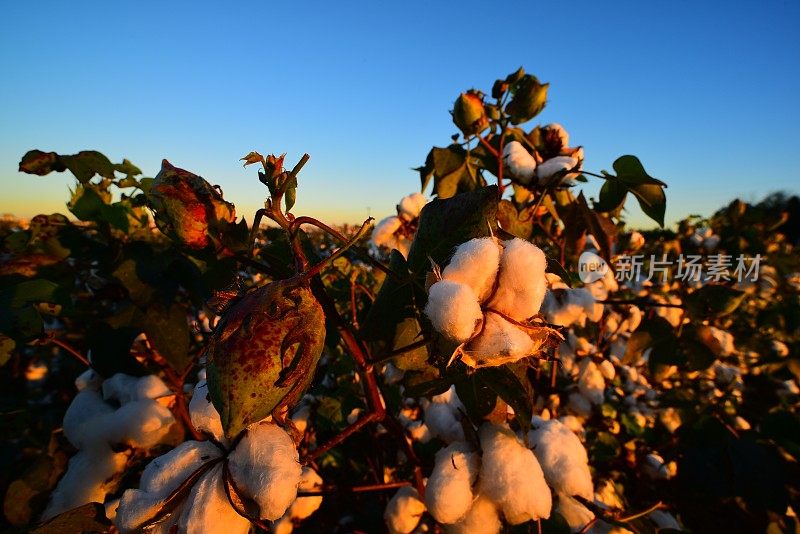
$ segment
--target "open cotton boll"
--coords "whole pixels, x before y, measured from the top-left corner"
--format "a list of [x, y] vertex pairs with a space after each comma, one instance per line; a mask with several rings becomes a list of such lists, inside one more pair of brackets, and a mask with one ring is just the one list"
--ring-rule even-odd
[[536, 344], [526, 332], [497, 314], [493, 313], [486, 313], [483, 331], [474, 340], [469, 343], [462, 358], [464, 362], [473, 367], [490, 366], [495, 366], [514, 361], [530, 356]]
[[463, 427], [461, 423], [461, 411], [466, 411], [457, 394], [453, 384], [447, 391], [439, 395], [433, 396], [430, 403], [424, 409], [424, 421], [426, 426], [430, 433], [447, 443], [464, 440], [464, 434]]
[[99, 392], [87, 388], [78, 392], [65, 413], [63, 421], [63, 432], [68, 441], [77, 448], [81, 449], [103, 443], [107, 443], [108, 429], [103, 422], [104, 418], [111, 415], [115, 412], [113, 407], [104, 402]]
[[226, 445], [228, 441], [224, 434], [220, 416], [210, 399], [209, 395], [207, 382], [203, 380], [196, 385], [191, 399], [189, 405], [190, 418], [193, 425], [198, 431], [206, 433], [222, 443]]
[[378, 222], [372, 232], [371, 237], [371, 242], [377, 246], [387, 246], [389, 242], [393, 239], [394, 234], [399, 230], [402, 225], [402, 222], [400, 218], [396, 216], [389, 216]]
[[446, 525], [446, 530], [447, 534], [499, 534], [502, 528], [502, 524], [496, 506], [486, 497], [479, 495], [473, 503], [468, 513], [459, 521], [451, 525]]
[[480, 443], [483, 452], [479, 486], [480, 492], [501, 509], [507, 521], [513, 525], [550, 516], [552, 498], [550, 490], [546, 483], [542, 469], [532, 451], [525, 446], [512, 431], [506, 428], [486, 423], [482, 426], [479, 432]]
[[234, 451], [229, 454], [229, 469], [238, 487], [246, 494], [255, 500], [259, 506], [261, 519], [275, 520], [281, 517], [297, 496], [297, 490], [302, 472], [297, 451], [291, 437], [277, 425], [262, 423], [250, 426]]
[[67, 472], [61, 479], [51, 495], [49, 504], [42, 516], [42, 520], [46, 520], [66, 511], [93, 502], [104, 502], [107, 494], [115, 489], [116, 481], [112, 478], [123, 471], [127, 463], [128, 455], [124, 453], [114, 453], [108, 445], [102, 444], [78, 452], [69, 461]]
[[442, 272], [443, 279], [463, 284], [470, 287], [481, 303], [487, 298], [492, 290], [500, 263], [501, 248], [494, 237], [472, 239], [457, 246], [452, 256], [449, 263]]
[[222, 465], [216, 465], [193, 486], [185, 502], [178, 524], [179, 532], [192, 533], [205, 533], [246, 534], [250, 531], [251, 523], [233, 509], [225, 491], [222, 473]]
[[100, 389], [103, 381], [102, 377], [92, 369], [88, 369], [76, 378], [74, 382], [77, 390], [81, 391], [85, 389], [90, 389], [96, 391]]
[[[292, 519], [301, 520], [308, 518], [322, 505], [323, 496], [309, 496], [307, 497], [298, 497], [292, 504], [287, 513]], [[313, 468], [309, 467], [303, 467], [298, 490], [311, 491], [320, 489], [323, 484], [323, 480]]]
[[96, 421], [106, 428], [109, 443], [122, 443], [141, 448], [150, 448], [159, 443], [169, 432], [171, 425], [176, 422], [170, 410], [151, 399], [142, 399], [124, 404], [112, 414], [105, 416]]
[[555, 292], [548, 293], [543, 306], [543, 312], [549, 323], [561, 326], [569, 326], [573, 324], [584, 325], [587, 318], [596, 321], [602, 316], [603, 306], [596, 303], [594, 298], [586, 288], [576, 288], [574, 289], [564, 289], [557, 297]]
[[426, 485], [425, 497], [428, 510], [437, 521], [444, 524], [454, 523], [466, 515], [472, 505], [473, 499], [472, 487], [478, 475], [480, 463], [479, 454], [472, 450], [471, 446], [463, 442], [456, 442], [437, 452], [435, 458], [435, 465]]
[[187, 441], [163, 455], [152, 460], [145, 468], [139, 481], [139, 489], [128, 489], [122, 495], [114, 524], [123, 533], [138, 531], [152, 517], [162, 501], [204, 463], [222, 455], [220, 449], [210, 442]]
[[419, 216], [421, 209], [427, 203], [425, 196], [418, 192], [407, 196], [403, 197], [398, 205], [399, 216], [406, 221], [411, 221]]
[[399, 489], [388, 503], [384, 513], [384, 518], [388, 531], [392, 534], [409, 534], [414, 531], [426, 509], [425, 504], [422, 502], [416, 489], [408, 486]]
[[566, 493], [558, 493], [557, 511], [566, 521], [573, 532], [579, 532], [591, 521], [595, 518], [595, 514], [578, 501]]
[[154, 375], [149, 375], [142, 377], [135, 377], [127, 375], [121, 373], [117, 373], [110, 378], [105, 380], [102, 385], [103, 396], [105, 400], [113, 399], [123, 404], [141, 399], [153, 399], [171, 394], [169, 389], [160, 378]]
[[592, 413], [592, 403], [583, 395], [579, 392], [571, 392], [568, 398], [567, 408], [574, 414], [581, 417], [589, 417]]
[[546, 185], [558, 172], [570, 170], [578, 166], [579, 160], [576, 158], [568, 156], [557, 156], [545, 161], [537, 166], [536, 171], [537, 178], [540, 185]]
[[558, 420], [551, 419], [546, 421], [534, 416], [532, 423], [534, 429], [528, 433], [528, 441], [544, 473], [545, 478], [550, 486], [556, 491], [570, 496], [575, 495], [591, 500], [594, 492], [586, 451], [580, 440], [568, 427]]
[[601, 373], [606, 380], [611, 381], [614, 379], [616, 372], [614, 366], [611, 361], [603, 359], [598, 366]]
[[601, 371], [591, 358], [585, 358], [580, 364], [579, 378], [578, 383], [579, 390], [583, 396], [587, 398], [592, 404], [597, 405], [602, 404], [604, 400], [605, 380]]
[[546, 258], [541, 249], [529, 242], [518, 238], [504, 242], [504, 249], [501, 257], [498, 275], [497, 291], [489, 302], [489, 307], [496, 310], [517, 321], [524, 321], [536, 315], [541, 307], [547, 287], [545, 274], [546, 264]]
[[471, 338], [476, 329], [484, 318], [475, 293], [466, 285], [447, 280], [442, 280], [430, 286], [428, 301], [424, 310], [435, 330], [455, 342], [463, 342]]
[[503, 152], [504, 163], [508, 168], [512, 176], [518, 179], [521, 184], [528, 185], [535, 175], [537, 162], [533, 155], [525, 149], [523, 145], [517, 141], [511, 141], [505, 145]]

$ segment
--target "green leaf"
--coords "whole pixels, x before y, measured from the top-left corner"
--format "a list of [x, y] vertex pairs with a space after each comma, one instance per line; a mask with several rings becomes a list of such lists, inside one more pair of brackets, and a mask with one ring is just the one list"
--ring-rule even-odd
[[618, 210], [624, 203], [628, 190], [623, 184], [612, 178], [606, 180], [600, 190], [599, 197], [599, 202], [595, 203], [594, 209], [601, 212], [608, 212]]
[[526, 122], [540, 113], [546, 104], [549, 83], [541, 84], [535, 76], [528, 74], [524, 74], [517, 82], [512, 85], [511, 89], [513, 96], [506, 107], [506, 111], [510, 116], [512, 124], [518, 124]]
[[667, 187], [664, 182], [647, 174], [641, 162], [636, 156], [630, 155], [623, 155], [613, 162], [613, 168], [617, 174], [617, 178], [626, 185], [632, 186], [645, 185], [657, 185], [663, 187]]
[[127, 159], [123, 159], [122, 164], [113, 164], [114, 171], [125, 174], [127, 178], [131, 178], [138, 175], [142, 175], [142, 171], [140, 169]]
[[530, 428], [531, 424], [533, 400], [533, 389], [526, 376], [527, 362], [522, 361], [497, 367], [487, 367], [479, 369], [476, 373], [480, 380], [487, 385], [514, 410], [516, 419], [525, 435]]
[[483, 184], [477, 173], [477, 168], [468, 160], [466, 150], [456, 143], [446, 148], [435, 147], [429, 152], [424, 166], [416, 169], [420, 172], [422, 190], [426, 189], [432, 178], [434, 182], [434, 193], [440, 198], [450, 198], [459, 193], [473, 190]]
[[745, 298], [746, 293], [727, 286], [716, 284], [710, 284], [702, 287], [686, 296], [685, 301], [687, 311], [692, 318], [697, 320], [723, 317], [735, 311]]
[[527, 240], [530, 236], [533, 230], [533, 226], [534, 218], [529, 214], [520, 214], [515, 206], [508, 200], [504, 199], [499, 202], [497, 216], [499, 224], [503, 229], [517, 237]]
[[629, 190], [634, 194], [638, 201], [641, 208], [646, 215], [663, 227], [666, 207], [666, 197], [662, 186], [647, 184], [629, 187]]
[[38, 150], [31, 150], [24, 155], [19, 165], [19, 171], [31, 174], [42, 176], [49, 174], [51, 172], [63, 172], [66, 167], [55, 152], [45, 152]]
[[546, 272], [558, 275], [564, 283], [571, 287], [572, 287], [572, 283], [570, 275], [566, 270], [557, 260], [553, 258], [547, 257], [547, 261]]
[[456, 382], [455, 384], [458, 397], [463, 404], [470, 419], [474, 421], [479, 421], [492, 412], [496, 405], [498, 395], [477, 373]]
[[4, 366], [10, 359], [16, 346], [16, 342], [11, 338], [3, 334], [0, 334], [0, 367]]
[[45, 523], [41, 526], [31, 531], [32, 534], [44, 534], [83, 533], [106, 532], [111, 528], [111, 522], [105, 517], [105, 507], [99, 503], [93, 502], [65, 512], [53, 518]]
[[190, 343], [190, 332], [187, 320], [187, 310], [185, 306], [175, 303], [168, 307], [157, 303], [149, 306], [146, 311], [138, 317], [136, 323], [175, 370], [182, 371], [190, 361], [189, 349]]
[[108, 204], [89, 183], [88, 185], [78, 185], [69, 204], [70, 211], [79, 219], [85, 221], [90, 221], [110, 225], [127, 233], [130, 223], [128, 218], [129, 210], [128, 206], [122, 202], [117, 202], [112, 204]]

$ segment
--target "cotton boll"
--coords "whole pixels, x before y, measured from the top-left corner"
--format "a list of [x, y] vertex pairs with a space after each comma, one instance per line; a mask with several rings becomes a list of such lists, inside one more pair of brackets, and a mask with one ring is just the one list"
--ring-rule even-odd
[[112, 414], [96, 420], [97, 424], [103, 426], [107, 433], [106, 437], [109, 443], [125, 444], [146, 449], [155, 446], [169, 433], [170, 426], [175, 423], [175, 419], [169, 410], [152, 399], [143, 399], [124, 404]]
[[497, 508], [489, 499], [479, 494], [473, 503], [468, 513], [459, 521], [451, 525], [446, 525], [446, 530], [447, 534], [500, 534], [502, 525]]
[[161, 502], [203, 464], [221, 455], [220, 449], [210, 442], [187, 441], [165, 454], [152, 460], [145, 468], [140, 479], [139, 488], [126, 490], [121, 497], [115, 524], [122, 533], [138, 531], [154, 514]]
[[557, 156], [545, 161], [537, 166], [536, 171], [539, 185], [545, 185], [549, 183], [553, 177], [555, 175], [560, 172], [570, 170], [577, 167], [579, 163], [579, 159], [569, 156]]
[[580, 440], [570, 429], [558, 420], [545, 421], [537, 418], [532, 421], [534, 428], [528, 434], [528, 441], [543, 471], [548, 484], [556, 491], [571, 496], [576, 495], [591, 500], [594, 492], [588, 461], [587, 453]]
[[549, 323], [561, 326], [569, 326], [573, 324], [584, 325], [587, 317], [594, 321], [599, 320], [603, 310], [603, 306], [596, 303], [594, 298], [586, 288], [564, 289], [560, 294], [560, 298], [556, 297], [554, 293], [548, 293], [543, 311]]
[[260, 423], [248, 428], [244, 437], [229, 455], [229, 466], [231, 474], [241, 490], [256, 501], [260, 508], [260, 515], [262, 519], [274, 520], [280, 518], [296, 497], [302, 471], [298, 458], [298, 452], [290, 436], [275, 424]]
[[606, 380], [611, 381], [614, 379], [616, 372], [614, 366], [611, 361], [607, 360], [602, 360], [598, 367], [602, 375]]
[[[303, 520], [309, 517], [322, 505], [323, 496], [309, 496], [307, 497], [300, 497], [295, 500], [285, 515], [296, 520]], [[323, 484], [323, 480], [316, 471], [310, 467], [303, 467], [298, 490], [311, 491], [320, 489]]]
[[113, 399], [123, 404], [141, 399], [153, 399], [171, 394], [171, 392], [161, 379], [154, 375], [150, 375], [140, 378], [127, 375], [121, 373], [117, 373], [110, 378], [104, 381], [102, 386], [103, 396], [106, 400]]
[[443, 335], [455, 342], [463, 342], [471, 338], [476, 329], [484, 318], [475, 293], [466, 285], [447, 280], [443, 280], [433, 284], [430, 288], [428, 302], [425, 308], [425, 312], [435, 329]]
[[437, 452], [435, 459], [435, 464], [426, 486], [426, 502], [428, 510], [435, 519], [441, 523], [446, 524], [454, 523], [466, 515], [472, 505], [473, 499], [472, 486], [478, 474], [480, 462], [478, 453], [473, 451], [469, 445], [463, 442], [457, 442]]
[[188, 533], [217, 532], [228, 534], [247, 534], [250, 530], [251, 523], [232, 508], [224, 488], [222, 474], [222, 465], [217, 465], [204, 475], [200, 479], [193, 487], [188, 496], [179, 519], [179, 531]]
[[464, 434], [460, 412], [466, 410], [455, 392], [455, 386], [451, 386], [445, 393], [433, 397], [432, 402], [427, 405], [424, 410], [424, 421], [431, 434], [448, 443], [464, 440]]
[[667, 429], [670, 433], [674, 433], [681, 425], [682, 423], [679, 412], [674, 408], [670, 407], [665, 409], [659, 413], [659, 420]]
[[578, 501], [568, 494], [564, 493], [558, 493], [558, 499], [557, 510], [564, 518], [573, 532], [578, 532], [594, 519], [595, 514]]
[[592, 404], [597, 405], [602, 404], [604, 400], [605, 380], [600, 370], [591, 358], [586, 358], [581, 363], [578, 384], [579, 390], [583, 396], [587, 398]]
[[421, 209], [427, 202], [423, 194], [417, 192], [402, 198], [398, 206], [399, 216], [406, 221], [411, 221], [419, 216]]
[[101, 376], [97, 374], [94, 370], [89, 369], [76, 378], [75, 383], [76, 389], [80, 391], [87, 389], [98, 391], [102, 384], [103, 380]]
[[559, 144], [562, 150], [569, 147], [569, 135], [560, 123], [551, 123], [541, 128], [542, 132], [547, 138], [551, 139], [554, 137], [558, 140], [557, 144]]
[[418, 492], [414, 488], [406, 486], [399, 489], [388, 503], [384, 513], [384, 518], [387, 528], [391, 534], [409, 534], [414, 531], [426, 509], [425, 504], [420, 500]]
[[392, 241], [394, 234], [402, 227], [402, 222], [400, 218], [396, 216], [389, 216], [378, 222], [372, 232], [371, 237], [371, 242], [376, 246], [387, 246]]
[[64, 435], [71, 444], [79, 449], [107, 442], [108, 430], [105, 425], [99, 422], [106, 417], [112, 415], [116, 410], [105, 402], [97, 391], [88, 388], [79, 392], [72, 401], [64, 416], [63, 423]]
[[442, 273], [444, 279], [463, 284], [470, 287], [480, 302], [484, 301], [492, 290], [500, 263], [501, 248], [494, 237], [472, 239], [459, 245]]
[[508, 168], [512, 176], [518, 179], [521, 184], [528, 185], [535, 175], [537, 162], [533, 155], [525, 149], [523, 145], [517, 141], [511, 141], [505, 145], [503, 152], [504, 163]]
[[[414, 421], [407, 426], [406, 429], [409, 435], [413, 441], [417, 441], [424, 444], [429, 442], [434, 436], [429, 427], [423, 421]], [[463, 431], [459, 425], [457, 429], [461, 431], [460, 435], [455, 433], [453, 440], [447, 440], [443, 438], [442, 439], [447, 442], [453, 441], [459, 439], [463, 439]]]
[[225, 438], [220, 416], [210, 399], [206, 381], [201, 381], [195, 386], [193, 394], [189, 404], [189, 409], [191, 421], [193, 425], [198, 431], [206, 433], [225, 445], [229, 441]]
[[552, 497], [541, 468], [534, 455], [509, 429], [491, 424], [484, 424], [478, 433], [483, 452], [479, 486], [480, 492], [501, 509], [507, 521], [513, 525], [550, 516]]
[[124, 453], [114, 453], [108, 445], [103, 444], [81, 450], [70, 459], [66, 473], [61, 479], [52, 494], [48, 505], [41, 519], [46, 520], [66, 511], [91, 502], [104, 502], [107, 494], [115, 489], [116, 481], [112, 480], [115, 475], [123, 471], [127, 463], [128, 455]]
[[308, 427], [308, 421], [311, 415], [311, 406], [306, 403], [300, 403], [294, 410], [290, 418], [298, 432], [304, 434]]
[[538, 247], [527, 241], [517, 238], [505, 242], [498, 274], [498, 287], [496, 292], [489, 303], [489, 307], [496, 310], [517, 321], [524, 321], [536, 315], [541, 307], [547, 287], [545, 274], [546, 264], [546, 258], [544, 254]]
[[496, 313], [486, 313], [483, 331], [466, 347], [461, 361], [473, 367], [492, 366], [501, 365], [505, 363], [512, 362], [531, 355], [535, 347], [535, 343], [526, 332], [506, 320]]
[[591, 415], [592, 411], [592, 403], [583, 395], [579, 392], [574, 392], [569, 395], [567, 407], [574, 414], [581, 417], [587, 417]]

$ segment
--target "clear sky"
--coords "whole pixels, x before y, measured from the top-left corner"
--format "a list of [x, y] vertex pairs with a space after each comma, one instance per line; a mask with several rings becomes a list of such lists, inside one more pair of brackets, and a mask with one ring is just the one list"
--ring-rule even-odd
[[[248, 216], [263, 203], [264, 191], [253, 168], [243, 169], [236, 160], [251, 150], [286, 154], [291, 165], [306, 151], [313, 157], [302, 173], [296, 213], [314, 215], [330, 222], [356, 222], [367, 215], [388, 215], [400, 197], [419, 188], [418, 174], [410, 169], [421, 164], [432, 145], [446, 145], [454, 131], [448, 111], [458, 93], [473, 86], [484, 89], [519, 66], [551, 83], [549, 105], [536, 121], [563, 123], [575, 144], [585, 146], [587, 170], [609, 169], [617, 155], [638, 154], [651, 174], [668, 182], [667, 222], [673, 222], [690, 213], [709, 213], [737, 196], [753, 201], [774, 190], [800, 191], [800, 36], [800, 5], [797, 1], [465, 2], [176, 2], [82, 2], [6, 0], [0, 3], [0, 210], [23, 216], [62, 210], [72, 181], [67, 175], [32, 177], [16, 172], [21, 155], [33, 148], [64, 153], [97, 148], [115, 162], [128, 158], [153, 177], [163, 157], [220, 185], [239, 212]], [[634, 224], [647, 222], [633, 201], [629, 218]]]

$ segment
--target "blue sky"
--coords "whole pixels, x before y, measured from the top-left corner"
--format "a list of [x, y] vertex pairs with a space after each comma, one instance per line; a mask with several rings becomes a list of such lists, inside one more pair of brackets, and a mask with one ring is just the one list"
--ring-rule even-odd
[[[115, 161], [129, 158], [152, 177], [163, 157], [220, 185], [240, 213], [248, 216], [263, 203], [264, 191], [253, 168], [243, 169], [237, 159], [250, 151], [285, 153], [292, 164], [306, 151], [313, 157], [302, 173], [296, 211], [339, 223], [388, 214], [400, 197], [419, 188], [418, 174], [410, 169], [421, 164], [431, 146], [447, 144], [454, 129], [448, 111], [458, 93], [473, 86], [489, 91], [492, 82], [521, 66], [551, 84], [549, 105], [535, 122], [561, 122], [570, 133], [573, 144], [585, 146], [587, 170], [609, 169], [615, 157], [629, 152], [640, 157], [650, 173], [668, 182], [668, 223], [692, 213], [708, 214], [737, 196], [752, 200], [779, 189], [800, 193], [799, 106], [800, 89], [800, 3], [792, 1], [686, 2], [309, 2], [244, 2], [237, 4], [190, 2], [37, 2], [5, 0], [0, 7], [0, 209], [25, 216], [64, 210], [70, 176], [33, 177], [17, 173], [19, 157], [32, 147], [66, 153], [97, 148]], [[632, 200], [629, 221], [649, 225]], [[599, 188], [597, 180], [586, 188], [591, 195]]]

